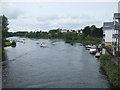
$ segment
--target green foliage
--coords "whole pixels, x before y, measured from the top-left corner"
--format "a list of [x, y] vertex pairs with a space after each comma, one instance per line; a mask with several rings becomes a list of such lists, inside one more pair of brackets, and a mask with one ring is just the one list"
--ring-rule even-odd
[[11, 42], [7, 40], [6, 40], [3, 45], [5, 46], [3, 47], [11, 46]]
[[28, 32], [26, 31], [20, 31], [16, 32], [13, 32], [15, 33], [9, 32], [9, 37], [16, 36], [24, 37]]
[[112, 49], [112, 47], [113, 46], [109, 45], [105, 47], [108, 49]]
[[89, 36], [97, 38], [102, 38], [103, 36], [103, 32], [102, 28], [96, 28], [96, 26], [94, 25], [90, 26], [92, 27], [87, 26], [83, 29], [83, 33], [85, 36], [85, 37]]
[[85, 37], [89, 35], [90, 35], [91, 31], [90, 27], [88, 26], [86, 26], [83, 31], [83, 33], [85, 36]]
[[6, 27], [10, 24], [8, 24], [8, 20], [6, 16], [3, 15], [2, 18], [2, 34], [3, 38], [2, 36], [3, 40], [8, 36], [8, 29], [10, 28]]
[[12, 41], [11, 45], [16, 45], [16, 42], [14, 41]]
[[104, 54], [106, 55], [102, 55], [100, 58], [100, 59], [102, 63], [103, 64], [101, 64], [103, 69], [105, 70], [106, 74], [108, 77], [108, 79], [113, 86], [116, 87], [120, 87], [120, 76], [119, 78], [120, 74], [120, 67], [116, 65], [114, 61], [112, 59], [108, 54]]
[[[5, 53], [4, 48], [5, 44], [4, 41], [5, 43], [5, 38], [8, 37], [8, 29], [10, 29], [6, 26], [8, 26], [8, 21], [7, 17], [3, 15], [2, 17], [1, 15], [2, 21], [1, 20], [2, 24], [2, 44], [3, 42], [2, 47], [2, 61], [5, 60]], [[6, 45], [9, 45], [9, 43], [6, 43]]]
[[89, 36], [85, 37], [84, 38], [82, 41], [83, 45], [90, 45], [88, 44], [97, 45], [99, 44], [103, 41], [101, 40], [103, 39], [99, 38], [92, 37], [88, 35]]
[[16, 42], [14, 41], [11, 42], [7, 40], [5, 40], [4, 45], [4, 47], [12, 46], [16, 46]]
[[36, 31], [38, 32], [29, 32], [25, 34], [25, 37], [31, 38], [35, 38], [39, 39], [43, 38], [44, 39], [48, 39], [50, 35], [49, 33], [49, 36], [47, 32]]
[[55, 29], [48, 31], [50, 32], [43, 32], [39, 31], [35, 32], [21, 32], [9, 33], [9, 36], [18, 36], [31, 38], [44, 39], [61, 39], [65, 40], [65, 42], [69, 43], [73, 43], [78, 42], [83, 43], [85, 45], [89, 44], [93, 44], [97, 45], [101, 43], [102, 39], [101, 40], [102, 34], [99, 32], [102, 32], [102, 28], [96, 28], [95, 24], [94, 26], [93, 24], [90, 28], [90, 26], [86, 26], [83, 30], [83, 33], [80, 33], [80, 30], [78, 33], [74, 30], [71, 31], [73, 32], [66, 31], [68, 32], [61, 32], [61, 29], [57, 28], [59, 29]]

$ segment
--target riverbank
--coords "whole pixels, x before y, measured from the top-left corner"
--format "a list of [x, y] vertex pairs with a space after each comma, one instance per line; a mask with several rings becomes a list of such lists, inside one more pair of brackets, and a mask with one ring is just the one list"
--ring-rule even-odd
[[105, 75], [106, 74], [111, 85], [111, 88], [120, 88], [120, 76], [119, 78], [120, 74], [120, 67], [116, 65], [114, 61], [112, 59], [110, 55], [106, 54], [104, 56], [103, 54], [100, 58], [101, 64], [102, 69], [105, 71]]
[[14, 41], [10, 42], [9, 40], [5, 40], [4, 43], [4, 47], [12, 46], [12, 47], [16, 46], [16, 42]]

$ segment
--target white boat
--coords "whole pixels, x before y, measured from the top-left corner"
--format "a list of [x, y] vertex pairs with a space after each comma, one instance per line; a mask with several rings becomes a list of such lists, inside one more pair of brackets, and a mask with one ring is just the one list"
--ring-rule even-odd
[[48, 46], [44, 43], [43, 43], [39, 46], [42, 47], [46, 47]]
[[101, 54], [99, 53], [101, 52], [97, 52], [95, 55], [95, 57], [99, 58]]
[[85, 46], [87, 50], [91, 50], [89, 49], [93, 46], [89, 45], [87, 45]]
[[97, 51], [97, 50], [96, 46], [92, 46], [89, 51], [91, 54], [95, 54]]

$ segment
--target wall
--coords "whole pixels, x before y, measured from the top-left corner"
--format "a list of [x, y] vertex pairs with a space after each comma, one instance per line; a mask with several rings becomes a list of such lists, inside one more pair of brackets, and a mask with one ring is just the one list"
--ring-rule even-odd
[[112, 30], [105, 30], [105, 42], [112, 42], [112, 36], [114, 33], [113, 34], [114, 30], [110, 29]]

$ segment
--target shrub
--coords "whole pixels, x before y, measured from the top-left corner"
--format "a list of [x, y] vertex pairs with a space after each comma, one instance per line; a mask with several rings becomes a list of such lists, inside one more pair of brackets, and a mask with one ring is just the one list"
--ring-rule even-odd
[[113, 48], [111, 47], [113, 46], [109, 45], [105, 47], [110, 50]]
[[106, 74], [108, 77], [109, 82], [114, 86], [112, 87], [120, 87], [120, 76], [119, 78], [120, 74], [120, 70], [119, 66], [117, 66], [110, 56], [107, 54], [103, 55], [101, 55], [100, 60], [102, 62], [101, 67], [105, 70]]
[[111, 57], [107, 54], [103, 54], [105, 55], [101, 55], [100, 60], [102, 61], [111, 60]]
[[11, 45], [11, 42], [7, 40], [4, 42], [4, 46], [6, 47]]

